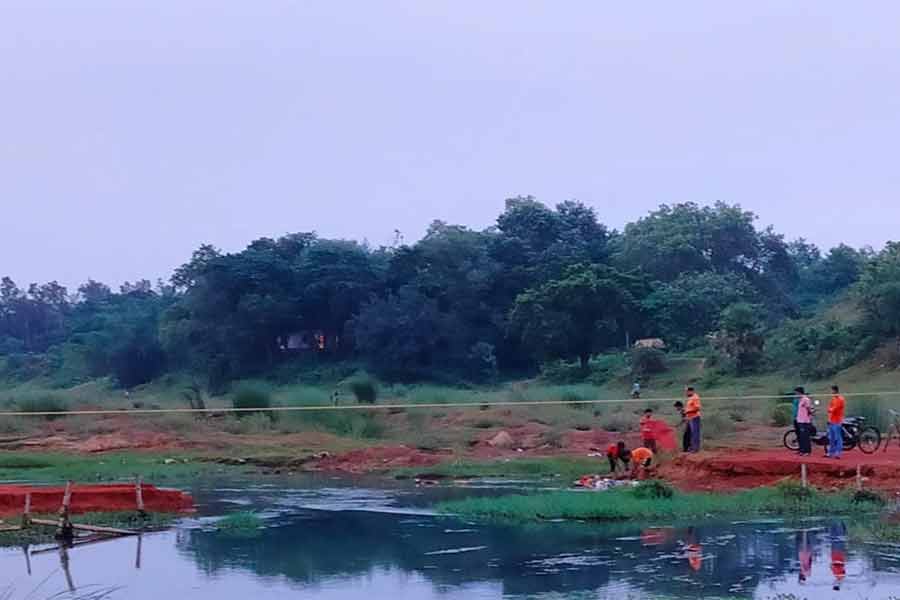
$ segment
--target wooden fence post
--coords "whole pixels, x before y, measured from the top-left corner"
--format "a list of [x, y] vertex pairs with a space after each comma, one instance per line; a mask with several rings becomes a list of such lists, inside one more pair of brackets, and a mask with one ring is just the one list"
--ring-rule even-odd
[[142, 477], [138, 475], [136, 482], [135, 490], [136, 496], [137, 510], [142, 517], [146, 515], [144, 502], [142, 488]]
[[30, 527], [31, 523], [31, 509], [32, 497], [31, 492], [27, 492], [25, 498], [25, 503], [21, 525], [23, 529]]
[[801, 475], [802, 487], [807, 489], [808, 485], [807, 474], [807, 465], [808, 464], [804, 463], [801, 466]]
[[863, 489], [863, 485], [861, 469], [861, 465], [858, 464], [856, 468], [856, 488], [859, 492]]
[[62, 505], [59, 512], [59, 519], [57, 531], [57, 537], [64, 540], [70, 540], [74, 538], [74, 529], [70, 520], [70, 507], [72, 492], [72, 481], [67, 481], [64, 493]]

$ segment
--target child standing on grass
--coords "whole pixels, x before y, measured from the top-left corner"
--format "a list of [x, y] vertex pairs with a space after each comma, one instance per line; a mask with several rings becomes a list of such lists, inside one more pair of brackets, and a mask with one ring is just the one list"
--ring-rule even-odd
[[657, 450], [655, 426], [653, 420], [653, 409], [647, 408], [641, 418], [639, 423], [642, 445], [655, 453]]

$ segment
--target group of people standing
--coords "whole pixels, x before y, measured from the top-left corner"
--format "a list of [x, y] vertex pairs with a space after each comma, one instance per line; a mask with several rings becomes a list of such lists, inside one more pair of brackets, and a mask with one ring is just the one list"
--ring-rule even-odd
[[[803, 387], [799, 386], [795, 390], [795, 396], [793, 402], [793, 415], [794, 425], [798, 440], [798, 453], [802, 456], [809, 456], [812, 452], [812, 438], [817, 434], [813, 421], [815, 410], [814, 403]], [[840, 459], [843, 449], [843, 438], [842, 427], [846, 410], [846, 400], [840, 393], [839, 386], [832, 385], [832, 397], [828, 407], [828, 446], [825, 457]]]

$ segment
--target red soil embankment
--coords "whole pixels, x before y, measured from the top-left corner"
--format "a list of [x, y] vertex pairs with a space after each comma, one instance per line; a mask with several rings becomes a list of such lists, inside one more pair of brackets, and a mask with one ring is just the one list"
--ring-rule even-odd
[[[137, 505], [135, 485], [73, 485], [70, 509], [72, 513], [136, 511]], [[43, 487], [16, 485], [0, 485], [0, 515], [20, 515], [24, 510], [26, 494], [31, 493], [31, 512], [36, 513], [50, 513], [58, 511], [61, 507], [64, 493], [64, 487]], [[177, 490], [160, 489], [149, 485], [144, 485], [141, 490], [146, 511], [173, 513], [189, 511], [195, 506], [190, 495]]]
[[829, 488], [841, 488], [855, 485], [858, 465], [866, 487], [887, 491], [900, 491], [900, 449], [892, 448], [887, 452], [879, 451], [869, 456], [855, 450], [847, 452], [838, 460], [827, 458], [817, 452], [813, 457], [801, 457], [787, 450], [756, 450], [732, 449], [704, 452], [694, 455], [681, 455], [661, 468], [660, 475], [682, 489], [713, 491], [731, 491], [773, 484], [787, 477], [799, 478], [802, 464], [806, 464], [810, 483], [818, 487]]
[[426, 452], [405, 446], [389, 446], [387, 447], [370, 447], [315, 460], [306, 464], [307, 470], [326, 471], [334, 471], [358, 474], [408, 467], [431, 467], [448, 458], [435, 453]]

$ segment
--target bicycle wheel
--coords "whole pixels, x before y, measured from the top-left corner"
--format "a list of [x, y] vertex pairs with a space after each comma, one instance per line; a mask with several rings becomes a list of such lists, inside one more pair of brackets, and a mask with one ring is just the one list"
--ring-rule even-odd
[[880, 431], [876, 428], [871, 426], [863, 429], [860, 433], [858, 439], [859, 450], [866, 454], [871, 454], [877, 451], [881, 442], [881, 436]]
[[799, 443], [797, 433], [793, 428], [785, 433], [783, 440], [784, 447], [790, 450], [795, 451], [799, 451]]

